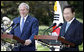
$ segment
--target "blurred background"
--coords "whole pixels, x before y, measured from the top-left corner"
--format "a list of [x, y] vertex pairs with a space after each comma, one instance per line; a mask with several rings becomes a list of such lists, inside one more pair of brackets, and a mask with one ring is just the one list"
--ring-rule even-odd
[[[53, 10], [55, 1], [24, 1], [26, 3], [30, 6], [29, 13], [31, 15], [37, 18], [39, 22], [39, 35], [42, 35], [43, 31], [49, 27], [53, 22], [54, 12], [54, 8]], [[1, 22], [2, 24], [5, 19], [9, 21], [7, 22], [9, 23], [5, 22], [6, 26], [8, 25], [6, 24], [12, 23], [12, 20], [17, 17], [19, 16], [18, 8], [19, 4], [23, 2], [23, 1], [1, 1], [1, 19], [2, 19]], [[60, 1], [60, 3], [63, 10], [64, 5], [68, 5], [66, 4], [73, 5], [75, 7], [75, 11], [77, 20], [79, 20], [82, 24], [83, 22], [83, 1]], [[36, 44], [37, 48], [37, 51], [48, 51], [50, 50], [46, 47], [44, 47], [38, 43]], [[83, 51], [83, 42], [82, 45], [79, 46], [79, 50], [82, 51]], [[4, 16], [5, 18], [4, 20], [3, 18]]]

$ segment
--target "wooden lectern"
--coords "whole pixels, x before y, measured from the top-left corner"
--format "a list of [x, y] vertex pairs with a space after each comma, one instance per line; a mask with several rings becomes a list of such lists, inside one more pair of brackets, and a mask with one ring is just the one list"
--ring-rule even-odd
[[[75, 44], [65, 40], [64, 38], [59, 36], [57, 38], [57, 36], [45, 35], [36, 35], [35, 34], [34, 39], [39, 40], [56, 40], [61, 42], [62, 43], [69, 45], [73, 47], [75, 46]], [[47, 42], [48, 45], [49, 43], [50, 42], [45, 41], [46, 42]]]
[[13, 39], [22, 44], [26, 43], [24, 42], [26, 41], [22, 40], [16, 36], [8, 34], [2, 34], [1, 37], [1, 39], [6, 39], [4, 38]]
[[[68, 45], [70, 45], [71, 47], [74, 47], [75, 45], [74, 43], [71, 43], [72, 42], [67, 41], [63, 37], [60, 37], [60, 36], [51, 36], [51, 35], [36, 35], [34, 37], [35, 40], [38, 40], [38, 41], [43, 42], [43, 43], [41, 43], [43, 46], [47, 46], [51, 51], [55, 51], [55, 49], [58, 49], [59, 50], [62, 49], [64, 47], [68, 48]], [[59, 46], [59, 48], [53, 46]], [[43, 43], [44, 43], [44, 44]], [[51, 47], [52, 46], [52, 47]]]

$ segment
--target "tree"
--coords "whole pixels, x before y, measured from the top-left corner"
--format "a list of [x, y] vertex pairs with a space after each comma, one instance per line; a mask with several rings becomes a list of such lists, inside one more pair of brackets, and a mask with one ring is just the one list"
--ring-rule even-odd
[[[24, 1], [26, 3], [30, 6], [30, 10], [29, 11], [30, 13], [29, 14], [36, 17], [39, 21], [39, 24], [42, 25], [51, 25], [53, 21], [54, 13], [54, 9], [53, 9], [55, 1]], [[18, 8], [19, 4], [23, 2], [23, 1], [5, 1], [1, 1], [1, 17], [6, 16], [10, 18], [12, 21], [14, 18], [19, 16]], [[60, 1], [61, 6], [62, 10], [64, 6], [70, 4], [68, 5], [72, 5], [75, 6], [76, 12], [76, 17], [83, 18], [83, 2], [81, 1], [67, 1], [69, 2], [65, 1]], [[80, 6], [81, 6], [81, 7], [80, 8]]]

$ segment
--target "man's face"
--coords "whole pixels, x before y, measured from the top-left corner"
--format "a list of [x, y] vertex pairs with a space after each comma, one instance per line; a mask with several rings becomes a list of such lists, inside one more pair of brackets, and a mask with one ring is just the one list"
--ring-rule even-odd
[[68, 21], [72, 20], [73, 16], [74, 18], [75, 12], [72, 13], [71, 8], [65, 8], [63, 12], [64, 19], [68, 22]]
[[28, 13], [28, 11], [25, 5], [22, 5], [21, 7], [20, 5], [19, 12], [21, 16], [21, 17], [25, 17]]

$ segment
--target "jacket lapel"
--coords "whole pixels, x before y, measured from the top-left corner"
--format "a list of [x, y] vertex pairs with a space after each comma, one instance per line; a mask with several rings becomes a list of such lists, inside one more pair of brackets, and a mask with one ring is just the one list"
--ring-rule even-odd
[[[21, 35], [20, 26], [19, 24], [18, 29], [18, 30]], [[20, 21], [21, 17], [19, 17], [18, 22], [20, 24]]]
[[67, 22], [64, 23], [66, 24], [64, 24], [62, 32], [63, 32], [62, 35], [63, 37], [65, 34], [65, 30]]

